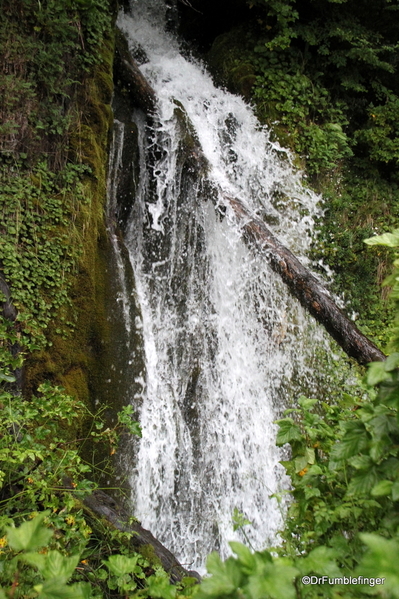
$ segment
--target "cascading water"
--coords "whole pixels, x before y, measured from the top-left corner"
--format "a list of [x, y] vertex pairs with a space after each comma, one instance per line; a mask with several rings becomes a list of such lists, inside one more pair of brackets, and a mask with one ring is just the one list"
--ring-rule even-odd
[[[215, 87], [202, 65], [181, 55], [177, 41], [164, 28], [165, 7], [161, 0], [142, 0], [132, 3], [132, 16], [121, 14], [117, 22], [128, 38], [133, 53], [140, 49], [142, 71], [155, 90], [159, 102], [157, 114], [149, 128], [140, 112], [133, 115], [139, 128], [140, 180], [124, 238], [134, 273], [136, 300], [140, 307], [145, 369], [135, 377], [142, 382], [142, 392], [131, 398], [138, 412], [144, 434], [136, 455], [124, 454], [124, 468], [129, 474], [135, 514], [183, 563], [201, 567], [208, 552], [216, 549], [226, 556], [229, 540], [240, 539], [240, 533], [233, 530], [232, 515], [236, 508], [252, 522], [247, 534], [256, 549], [274, 543], [283, 519], [276, 499], [270, 497], [286, 486], [279, 460], [283, 458], [275, 443], [275, 420], [287, 404], [300, 392], [313, 393], [318, 384], [312, 371], [319, 351], [325, 353], [329, 342], [320, 327], [312, 322], [265, 263], [265, 258], [250, 251], [242, 241], [239, 227], [223, 204], [224, 193], [241, 199], [253, 212], [267, 221], [282, 241], [299, 256], [306, 254], [318, 198], [304, 190], [290, 163], [289, 155], [269, 139], [267, 132], [259, 126], [250, 108], [239, 98]], [[209, 165], [195, 164], [193, 141], [201, 146]], [[123, 286], [127, 328], [134, 326], [128, 310], [128, 293]], [[118, 151], [114, 150], [112, 172], [117, 173]], [[110, 182], [110, 199], [115, 181]]]

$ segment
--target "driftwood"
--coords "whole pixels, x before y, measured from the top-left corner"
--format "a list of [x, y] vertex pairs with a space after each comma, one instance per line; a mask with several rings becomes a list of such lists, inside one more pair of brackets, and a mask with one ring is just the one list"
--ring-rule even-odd
[[350, 357], [355, 358], [361, 365], [374, 361], [383, 361], [386, 357], [356, 326], [338, 307], [329, 293], [310, 271], [304, 267], [289, 249], [278, 241], [261, 219], [251, 214], [241, 201], [223, 194], [226, 204], [230, 206], [243, 232], [244, 239], [261, 251], [266, 257], [272, 269], [279, 274], [292, 293], [317, 321], [323, 325], [327, 331]]
[[114, 78], [122, 83], [123, 87], [125, 87], [134, 106], [141, 108], [145, 113], [150, 114], [154, 113], [156, 108], [156, 96], [154, 91], [141, 72], [137, 64], [130, 54], [125, 36], [118, 27], [116, 29], [114, 65]]
[[84, 505], [97, 516], [104, 518], [113, 526], [121, 531], [134, 533], [131, 539], [131, 543], [136, 550], [140, 552], [140, 548], [151, 546], [155, 554], [160, 561], [165, 571], [170, 575], [170, 579], [172, 583], [177, 583], [183, 578], [188, 576], [193, 577], [200, 581], [201, 577], [197, 572], [185, 569], [170, 551], [165, 547], [153, 536], [151, 532], [143, 528], [138, 521], [130, 523], [129, 518], [129, 514], [108, 495], [100, 490], [94, 490], [90, 495], [83, 500]]

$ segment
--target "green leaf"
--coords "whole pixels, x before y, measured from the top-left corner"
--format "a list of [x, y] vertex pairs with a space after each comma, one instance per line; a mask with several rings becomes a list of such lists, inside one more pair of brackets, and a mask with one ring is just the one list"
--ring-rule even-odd
[[352, 495], [369, 493], [374, 486], [379, 482], [379, 477], [378, 473], [374, 467], [367, 471], [361, 471], [352, 477], [351, 481], [348, 487], [348, 495]]
[[63, 556], [59, 551], [49, 551], [46, 556], [45, 567], [42, 572], [43, 575], [46, 580], [53, 578], [64, 579], [66, 583], [72, 575], [79, 561], [80, 557], [78, 554], [70, 557]]
[[16, 379], [14, 375], [8, 375], [3, 372], [0, 371], [0, 381], [5, 381], [11, 383], [16, 381]]
[[392, 497], [393, 501], [399, 501], [399, 482], [395, 482], [392, 486]]
[[237, 556], [239, 561], [244, 567], [244, 572], [247, 574], [255, 568], [256, 562], [255, 558], [252, 552], [246, 546], [239, 542], [231, 541], [229, 544], [232, 550]]
[[381, 496], [385, 496], [390, 495], [392, 490], [393, 484], [393, 482], [388, 480], [382, 480], [373, 487], [371, 491], [371, 495], [375, 497]]
[[306, 396], [300, 396], [298, 400], [298, 404], [302, 407], [303, 410], [307, 411], [314, 407], [314, 405], [318, 403], [318, 400], [305, 397]]
[[113, 555], [109, 557], [107, 561], [102, 561], [109, 569], [117, 577], [132, 573], [137, 565], [137, 562], [140, 556], [138, 554], [132, 557], [128, 557], [124, 555]]
[[330, 455], [332, 460], [342, 460], [347, 459], [355, 455], [364, 448], [365, 448], [368, 442], [368, 436], [363, 423], [358, 421], [350, 421], [344, 423], [344, 427], [345, 433], [341, 441], [335, 445], [333, 447]]
[[306, 453], [307, 463], [313, 465], [315, 462], [315, 452], [314, 448], [308, 448], [310, 447], [306, 448]]
[[302, 434], [298, 426], [294, 422], [291, 418], [283, 418], [285, 419], [278, 420], [277, 423], [279, 426], [279, 430], [277, 434], [276, 445], [281, 446], [294, 440], [302, 440]]
[[158, 570], [155, 575], [150, 576], [147, 580], [148, 588], [148, 592], [149, 596], [155, 599], [175, 599], [176, 595], [176, 586], [171, 584], [168, 577], [164, 571]]
[[6, 533], [10, 547], [15, 551], [31, 551], [37, 549], [46, 545], [54, 533], [47, 528], [41, 525], [44, 519], [50, 514], [49, 510], [43, 512], [30, 521], [24, 522], [19, 528], [6, 527]]
[[253, 523], [247, 519], [245, 515], [236, 508], [234, 508], [232, 519], [233, 525], [233, 530], [235, 531], [247, 525], [251, 525]]
[[399, 353], [395, 351], [395, 353], [390, 354], [387, 358], [385, 362], [385, 370], [388, 372], [392, 371], [399, 367]]
[[263, 599], [267, 598], [276, 599], [296, 599], [297, 595], [294, 583], [294, 579], [300, 573], [297, 569], [291, 566], [282, 565], [274, 563], [272, 564], [266, 564], [263, 569], [261, 574], [250, 577], [248, 588], [251, 599]]
[[399, 247], [399, 229], [395, 229], [392, 233], [385, 233], [381, 235], [372, 237], [364, 240], [367, 245], [381, 245], [389, 247]]
[[375, 386], [383, 381], [387, 378], [387, 372], [385, 368], [385, 362], [373, 362], [369, 364], [367, 374], [367, 384], [371, 386]]
[[62, 579], [52, 579], [34, 587], [35, 591], [39, 593], [38, 598], [36, 599], [90, 599], [91, 595], [91, 586], [87, 583], [77, 583], [67, 586], [63, 583]]
[[238, 561], [232, 558], [228, 558], [224, 563], [222, 561], [217, 553], [213, 552], [208, 556], [207, 563], [207, 568], [208, 572], [212, 573], [212, 577], [203, 579], [201, 586], [202, 593], [206, 596], [215, 597], [215, 598], [233, 593], [240, 585], [242, 577]]
[[295, 458], [294, 462], [295, 472], [298, 473], [302, 471], [307, 467], [308, 461], [307, 455], [303, 456], [300, 456], [296, 458]]
[[302, 574], [315, 573], [332, 577], [340, 575], [340, 570], [335, 561], [337, 553], [334, 549], [323, 546], [319, 546], [311, 551], [307, 557], [298, 559], [296, 565]]
[[368, 546], [369, 550], [364, 556], [358, 569], [358, 573], [364, 576], [385, 578], [383, 587], [384, 595], [392, 597], [399, 598], [399, 572], [398, 567], [399, 543], [394, 540], [388, 540], [375, 534], [368, 534], [364, 533], [359, 535], [362, 541]]

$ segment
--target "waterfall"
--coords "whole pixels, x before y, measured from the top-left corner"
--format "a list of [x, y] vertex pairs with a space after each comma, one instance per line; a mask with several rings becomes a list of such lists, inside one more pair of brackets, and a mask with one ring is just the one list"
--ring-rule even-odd
[[[119, 14], [118, 24], [127, 36], [132, 54], [140, 58], [141, 70], [156, 92], [160, 108], [149, 126], [139, 111], [131, 111], [138, 130], [140, 175], [124, 238], [134, 276], [134, 295], [141, 314], [133, 318], [129, 312], [129, 291], [120, 283], [127, 331], [139, 327], [143, 345], [144, 371], [135, 374], [142, 390], [129, 398], [137, 411], [144, 434], [138, 446], [125, 448], [121, 460], [129, 478], [135, 515], [185, 564], [201, 568], [209, 551], [218, 550], [225, 556], [229, 553], [228, 540], [243, 540], [240, 531], [235, 531], [231, 517], [236, 509], [251, 522], [247, 534], [252, 546], [258, 549], [275, 543], [282, 524], [282, 507], [275, 497], [288, 485], [281, 465], [282, 453], [275, 445], [276, 419], [300, 392], [315, 394], [326, 371], [317, 380], [317, 357], [330, 352], [329, 341], [319, 325], [312, 321], [265, 262], [265, 258], [252, 252], [242, 241], [239, 226], [224, 205], [223, 193], [238, 198], [254, 213], [264, 219], [282, 241], [305, 262], [319, 199], [303, 187], [300, 177], [292, 167], [289, 153], [271, 141], [267, 129], [260, 127], [252, 111], [242, 99], [216, 87], [201, 63], [181, 53], [177, 39], [164, 29], [165, 9], [162, 0], [142, 0], [132, 3], [132, 14]], [[189, 158], [193, 139], [200, 144], [210, 166], [199, 169]], [[120, 153], [114, 148], [109, 195], [113, 203]], [[117, 123], [116, 138], [122, 140], [121, 125]]]

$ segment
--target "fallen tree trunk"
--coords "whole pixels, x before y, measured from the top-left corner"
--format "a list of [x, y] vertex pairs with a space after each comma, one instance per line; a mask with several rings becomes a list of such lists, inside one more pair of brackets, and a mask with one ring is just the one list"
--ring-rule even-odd
[[338, 307], [328, 292], [312, 273], [303, 266], [290, 250], [281, 244], [260, 218], [253, 216], [240, 200], [222, 194], [227, 205], [230, 206], [243, 232], [243, 238], [264, 254], [272, 269], [279, 274], [292, 293], [317, 321], [323, 325], [327, 331], [350, 357], [354, 358], [361, 364], [366, 364], [373, 361], [383, 361], [386, 357], [356, 326]]
[[[197, 578], [200, 582], [201, 578], [197, 572], [185, 569], [171, 552], [154, 537], [151, 532], [143, 528], [138, 521], [130, 522], [129, 514], [108, 495], [100, 490], [94, 490], [90, 495], [83, 500], [83, 504], [98, 517], [103, 518], [114, 527], [119, 530], [125, 532], [133, 532], [131, 542], [135, 550], [139, 551], [145, 547], [151, 546], [156, 556], [164, 569], [169, 575], [172, 583], [177, 583], [183, 578], [189, 576]], [[70, 481], [66, 486], [73, 491]]]
[[[350, 357], [354, 358], [361, 364], [366, 364], [373, 361], [383, 361], [386, 357], [356, 326], [338, 307], [329, 293], [311, 272], [304, 267], [289, 249], [280, 243], [260, 218], [254, 215], [244, 206], [243, 202], [224, 193], [220, 190], [226, 204], [230, 206], [243, 232], [244, 239], [263, 253], [273, 270], [281, 276], [291, 292], [319, 323], [323, 325], [327, 331]], [[209, 169], [209, 165], [195, 132], [183, 107], [179, 105], [180, 111], [184, 112], [184, 119], [180, 118], [179, 122], [185, 127], [186, 138], [190, 138], [189, 167], [197, 172], [199, 177], [203, 177], [205, 171]], [[154, 91], [146, 82], [144, 89], [151, 89], [150, 112], [154, 112], [156, 103]], [[141, 78], [137, 84], [140, 91], [142, 87]]]

